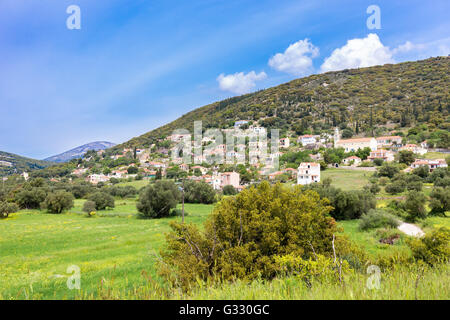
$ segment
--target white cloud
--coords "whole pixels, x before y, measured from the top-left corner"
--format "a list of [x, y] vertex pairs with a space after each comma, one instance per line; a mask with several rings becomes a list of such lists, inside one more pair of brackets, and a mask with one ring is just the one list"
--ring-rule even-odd
[[242, 72], [237, 73], [228, 75], [221, 74], [216, 78], [219, 83], [219, 87], [223, 90], [232, 92], [236, 94], [243, 94], [251, 92], [256, 85], [256, 81], [264, 80], [267, 76], [265, 72], [261, 72], [257, 74], [253, 71], [246, 74]]
[[298, 76], [306, 75], [312, 72], [313, 70], [312, 58], [317, 57], [319, 53], [319, 49], [312, 44], [308, 39], [303, 39], [305, 40], [300, 40], [292, 44], [282, 53], [278, 53], [273, 56], [268, 62], [269, 66], [277, 70]]
[[365, 38], [348, 40], [346, 44], [343, 47], [335, 49], [329, 57], [325, 59], [325, 60], [321, 67], [321, 72], [333, 71], [352, 68], [359, 68], [377, 65], [382, 65], [388, 63], [394, 63], [393, 53], [388, 47], [383, 45], [377, 34], [370, 34]]
[[393, 49], [392, 51], [395, 56], [396, 60], [402, 61], [406, 60], [410, 60], [425, 59], [430, 57], [441, 56], [447, 56], [450, 52], [450, 38], [445, 38], [423, 43], [412, 43], [411, 41], [407, 41], [403, 44]]
[[406, 41], [404, 44], [400, 45], [396, 48], [392, 50], [393, 54], [401, 53], [405, 53], [410, 51], [418, 47], [410, 41]]

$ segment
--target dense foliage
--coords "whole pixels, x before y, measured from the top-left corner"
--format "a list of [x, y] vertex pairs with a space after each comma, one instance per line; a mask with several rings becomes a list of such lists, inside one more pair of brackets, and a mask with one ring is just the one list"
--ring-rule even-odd
[[[444, 148], [450, 146], [449, 123], [449, 97], [448, 86], [450, 70], [450, 57], [439, 57], [420, 61], [325, 73], [294, 80], [278, 86], [257, 92], [220, 101], [194, 110], [168, 124], [113, 148], [118, 150], [125, 147], [148, 147], [159, 139], [172, 133], [174, 129], [185, 128], [192, 131], [194, 121], [203, 120], [203, 128], [224, 128], [230, 126], [237, 120], [248, 119], [253, 121], [264, 119], [260, 124], [269, 128], [290, 129], [298, 134], [319, 133], [338, 126], [349, 135], [350, 130], [356, 134], [365, 133], [373, 133], [373, 128], [393, 122], [400, 127], [407, 127], [413, 124], [427, 124], [429, 128], [425, 129], [418, 128], [408, 133], [408, 137], [417, 142], [426, 140], [433, 146]], [[379, 134], [384, 134], [380, 127]]]
[[155, 183], [146, 187], [141, 190], [136, 207], [143, 217], [152, 218], [160, 218], [170, 216], [172, 209], [176, 208], [177, 203], [179, 203], [181, 197], [181, 193], [178, 187], [172, 181], [166, 180], [157, 180]]
[[88, 197], [89, 200], [95, 203], [96, 210], [103, 210], [107, 208], [114, 208], [115, 206], [115, 202], [114, 197], [109, 194], [105, 192], [104, 192], [99, 191], [94, 193]]
[[68, 192], [62, 191], [58, 191], [49, 193], [44, 201], [41, 205], [41, 208], [48, 211], [48, 212], [53, 213], [59, 214], [74, 207], [74, 198], [72, 194]]
[[[162, 252], [163, 262], [162, 273], [172, 281], [186, 288], [198, 278], [205, 280], [216, 277], [224, 280], [237, 278], [252, 279], [259, 277], [273, 278], [279, 270], [274, 257], [292, 254], [303, 259], [315, 258], [318, 253], [331, 258], [332, 254], [333, 235], [338, 232], [335, 220], [328, 215], [331, 209], [327, 200], [321, 198], [316, 192], [298, 187], [290, 188], [279, 184], [270, 186], [266, 181], [256, 186], [247, 188], [236, 196], [223, 199], [216, 208], [205, 224], [205, 231], [201, 232], [195, 225], [189, 224], [172, 223], [172, 232], [167, 235], [167, 246]], [[335, 244], [339, 255], [344, 242], [340, 238]]]
[[196, 203], [211, 204], [216, 202], [216, 193], [211, 185], [202, 181], [198, 182], [190, 181], [186, 181], [184, 185], [185, 202], [190, 203]]

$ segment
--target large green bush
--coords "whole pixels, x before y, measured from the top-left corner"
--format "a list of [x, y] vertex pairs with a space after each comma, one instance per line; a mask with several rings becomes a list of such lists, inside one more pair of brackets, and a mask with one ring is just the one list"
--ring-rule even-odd
[[56, 191], [48, 194], [45, 200], [41, 205], [42, 209], [44, 209], [51, 213], [59, 214], [74, 207], [74, 197], [71, 193], [63, 191]]
[[0, 218], [6, 218], [10, 215], [9, 214], [17, 212], [19, 209], [19, 207], [14, 203], [7, 202], [5, 201], [0, 201]]
[[153, 184], [149, 185], [141, 190], [136, 207], [143, 217], [152, 218], [160, 218], [170, 216], [172, 209], [176, 208], [176, 205], [180, 202], [181, 192], [174, 182], [167, 180], [158, 180]]
[[41, 187], [29, 187], [23, 188], [15, 195], [15, 201], [21, 208], [26, 209], [39, 209], [41, 203], [45, 200], [46, 196], [46, 190]]
[[87, 199], [95, 203], [96, 209], [97, 210], [104, 210], [107, 208], [114, 208], [115, 206], [115, 202], [114, 197], [107, 193], [99, 191], [92, 194]]
[[434, 188], [430, 195], [430, 201], [429, 205], [431, 209], [431, 210], [430, 214], [435, 215], [445, 215], [445, 211], [450, 211], [450, 188], [447, 188], [438, 187]]
[[346, 191], [323, 184], [316, 184], [306, 187], [308, 189], [316, 191], [321, 197], [329, 200], [331, 205], [333, 208], [329, 214], [336, 220], [343, 220], [358, 219], [363, 214], [376, 207], [376, 199], [374, 194], [363, 190], [359, 191]]
[[362, 230], [374, 229], [384, 227], [396, 228], [399, 224], [398, 219], [394, 216], [380, 209], [372, 209], [367, 213], [362, 215], [359, 224], [359, 228]]
[[[278, 270], [274, 257], [292, 254], [303, 259], [309, 259], [321, 254], [327, 257], [332, 257], [333, 234], [337, 233], [336, 221], [328, 215], [331, 210], [328, 200], [322, 199], [315, 191], [305, 190], [298, 186], [291, 188], [279, 184], [272, 186], [263, 181], [260, 185], [249, 187], [236, 196], [223, 199], [208, 218], [203, 232], [191, 224], [171, 223], [172, 232], [167, 235], [167, 246], [162, 252], [163, 262], [161, 271], [169, 280], [186, 288], [198, 279], [206, 280], [217, 277], [223, 280], [239, 279], [253, 279], [259, 277], [269, 279], [275, 276]], [[343, 255], [347, 242], [337, 236], [336, 243], [337, 255]]]
[[450, 256], [450, 229], [443, 227], [442, 228], [434, 230], [423, 237], [419, 239], [415, 239], [408, 242], [408, 244], [412, 251], [413, 256], [416, 260], [426, 262], [427, 264], [434, 265], [438, 263], [448, 263]]
[[426, 201], [426, 197], [423, 193], [416, 191], [410, 191], [407, 196], [405, 202], [405, 209], [408, 214], [408, 220], [413, 222], [419, 219], [423, 219], [427, 217], [427, 212], [425, 207]]
[[226, 185], [224, 186], [222, 191], [224, 195], [233, 195], [237, 194], [237, 190], [231, 185]]
[[211, 185], [202, 181], [198, 182], [190, 181], [186, 181], [184, 185], [185, 195], [185, 202], [190, 203], [194, 203], [211, 204], [216, 202], [216, 193]]

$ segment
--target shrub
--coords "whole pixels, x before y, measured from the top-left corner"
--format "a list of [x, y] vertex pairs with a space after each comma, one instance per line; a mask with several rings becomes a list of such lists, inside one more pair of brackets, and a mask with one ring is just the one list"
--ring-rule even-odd
[[365, 186], [364, 189], [375, 195], [381, 191], [381, 190], [380, 186], [376, 183], [372, 183], [370, 184]]
[[126, 198], [130, 198], [135, 197], [137, 193], [138, 193], [136, 188], [132, 186], [123, 186], [125, 187], [117, 186], [113, 186], [111, 187], [106, 189], [107, 192], [114, 197]]
[[406, 187], [404, 182], [400, 180], [397, 180], [392, 183], [388, 184], [385, 188], [385, 191], [390, 194], [396, 194], [401, 193], [405, 191]]
[[155, 183], [146, 187], [141, 190], [136, 206], [142, 217], [154, 218], [158, 218], [170, 216], [171, 209], [175, 208], [179, 201], [181, 194], [179, 189], [172, 181], [166, 180], [157, 180]]
[[237, 194], [237, 190], [231, 185], [227, 185], [223, 187], [223, 191], [222, 189], [224, 195], [233, 195]]
[[429, 166], [425, 165], [426, 166], [421, 166], [413, 170], [413, 174], [425, 179], [426, 178], [429, 176], [429, 170], [430, 172]]
[[450, 229], [445, 227], [441, 227], [428, 233], [423, 237], [419, 239], [414, 239], [409, 241], [408, 244], [412, 251], [413, 256], [416, 260], [425, 262], [430, 265], [434, 265], [440, 263], [444, 263], [448, 262], [450, 255]]
[[104, 210], [107, 208], [114, 208], [115, 206], [115, 201], [113, 197], [109, 194], [104, 192], [96, 192], [88, 197], [88, 201], [89, 200], [95, 203], [95, 206], [96, 210]]
[[439, 187], [450, 187], [450, 177], [445, 177], [443, 178], [437, 178], [434, 183], [434, 186]]
[[384, 227], [396, 228], [399, 224], [398, 219], [394, 216], [388, 213], [383, 210], [377, 209], [372, 209], [367, 213], [362, 215], [359, 224], [359, 228], [362, 230], [374, 229]]
[[195, 203], [210, 204], [216, 202], [216, 193], [211, 185], [202, 181], [198, 182], [190, 181], [186, 181], [184, 185], [185, 193], [185, 202], [190, 203]]
[[399, 163], [403, 163], [409, 166], [409, 165], [415, 161], [415, 154], [411, 151], [400, 151], [399, 154]]
[[429, 175], [427, 179], [427, 182], [431, 183], [435, 183], [436, 179], [440, 178], [443, 179], [449, 176], [449, 172], [447, 168], [438, 168], [434, 170]]
[[94, 187], [89, 183], [79, 183], [81, 184], [76, 184], [72, 186], [71, 191], [75, 198], [78, 199], [84, 198], [85, 196], [94, 191]]
[[10, 203], [5, 201], [1, 201], [0, 204], [0, 218], [6, 218], [10, 215], [9, 214], [17, 212], [19, 209], [19, 207], [14, 203]]
[[255, 187], [247, 188], [236, 196], [223, 199], [208, 218], [203, 233], [195, 225], [189, 224], [171, 223], [172, 232], [167, 235], [167, 247], [161, 252], [164, 263], [160, 272], [173, 282], [177, 282], [186, 288], [198, 279], [203, 280], [217, 277], [223, 280], [239, 279], [253, 279], [260, 277], [267, 279], [273, 278], [277, 271], [275, 256], [283, 256], [291, 253], [303, 259], [314, 257], [313, 250], [328, 257], [332, 255], [332, 237], [337, 231], [335, 220], [328, 216], [331, 209], [327, 200], [323, 199], [315, 192], [310, 190], [303, 191], [301, 187], [288, 188], [278, 184], [272, 186], [266, 181]]
[[426, 199], [425, 195], [423, 193], [416, 191], [410, 191], [407, 196], [406, 200], [405, 201], [405, 209], [408, 214], [408, 220], [413, 222], [417, 220], [417, 219], [421, 219], [426, 218], [427, 214], [425, 207]]
[[313, 190], [319, 193], [322, 198], [327, 198], [331, 203], [333, 210], [329, 213], [335, 220], [342, 220], [357, 219], [363, 214], [376, 207], [376, 198], [372, 193], [364, 191], [344, 191], [333, 187], [329, 187], [319, 184], [313, 184], [315, 185], [310, 185], [305, 189]]
[[389, 178], [385, 177], [380, 177], [378, 181], [379, 185], [383, 186], [387, 185], [388, 181], [389, 183]]
[[134, 166], [131, 166], [127, 168], [127, 173], [130, 174], [137, 174], [139, 170], [138, 169], [138, 168]]
[[445, 212], [450, 210], [450, 188], [435, 187], [432, 191], [430, 195], [430, 201], [429, 205], [431, 209], [431, 210], [430, 214], [437, 215], [445, 215]]
[[73, 194], [68, 192], [62, 191], [56, 191], [48, 194], [44, 201], [41, 205], [41, 207], [51, 213], [59, 214], [74, 207], [74, 198]]
[[21, 208], [28, 209], [38, 209], [40, 208], [40, 204], [44, 201], [46, 197], [46, 193], [43, 187], [32, 187], [32, 188], [26, 189], [25, 188], [20, 190], [15, 196], [15, 201]]
[[311, 285], [313, 279], [321, 281], [325, 281], [328, 283], [336, 283], [340, 281], [340, 276], [351, 273], [351, 269], [349, 263], [343, 259], [342, 263], [331, 258], [319, 254], [314, 258], [304, 259], [291, 253], [287, 255], [274, 257], [276, 267], [283, 276], [291, 276], [293, 275], [303, 281], [309, 286]]
[[96, 203], [94, 201], [88, 200], [84, 202], [82, 210], [88, 214], [89, 214], [96, 211]]
[[377, 166], [381, 166], [383, 164], [384, 160], [379, 158], [377, 158], [373, 160], [373, 163]]
[[395, 174], [399, 173], [400, 169], [399, 168], [396, 164], [392, 163], [385, 162], [382, 166], [378, 168], [378, 176], [381, 177], [386, 177], [390, 178], [394, 177]]

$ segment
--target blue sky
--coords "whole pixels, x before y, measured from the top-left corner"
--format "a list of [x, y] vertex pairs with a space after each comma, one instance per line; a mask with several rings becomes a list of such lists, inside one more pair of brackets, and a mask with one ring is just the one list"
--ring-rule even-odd
[[[103, 1], [81, 0], [1, 0], [0, 5], [0, 150], [41, 159], [91, 141], [104, 140], [119, 143], [158, 127], [200, 106], [235, 95], [273, 86], [299, 77], [331, 70], [421, 59], [450, 53], [450, 2], [446, 0], [421, 1], [301, 0], [292, 1], [270, 0], [183, 1], [115, 0]], [[69, 30], [66, 26], [68, 5], [78, 5], [81, 10], [81, 30]], [[369, 30], [365, 22], [370, 15], [365, 12], [370, 5], [377, 5], [381, 12], [381, 29]]]

